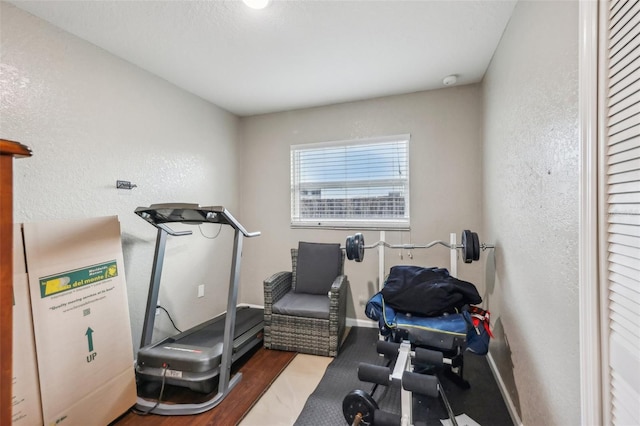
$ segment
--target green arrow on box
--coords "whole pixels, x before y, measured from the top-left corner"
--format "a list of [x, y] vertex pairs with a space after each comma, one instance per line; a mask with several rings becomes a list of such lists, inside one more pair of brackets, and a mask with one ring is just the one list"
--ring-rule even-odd
[[85, 334], [87, 336], [88, 344], [88, 351], [91, 352], [93, 351], [93, 342], [92, 335], [93, 331], [89, 326]]

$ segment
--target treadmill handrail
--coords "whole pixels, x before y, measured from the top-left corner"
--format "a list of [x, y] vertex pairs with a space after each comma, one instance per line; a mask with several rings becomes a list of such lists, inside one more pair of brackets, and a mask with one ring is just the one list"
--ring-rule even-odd
[[[217, 223], [229, 225], [240, 232], [246, 237], [255, 237], [261, 235], [260, 231], [254, 232], [248, 232], [233, 216], [229, 211], [222, 206], [201, 206], [197, 204], [185, 203], [162, 203], [160, 204], [153, 204], [148, 207], [140, 207], [136, 208], [135, 213], [149, 223], [157, 228], [161, 228], [161, 225], [168, 223], [185, 223], [190, 224], [213, 223]], [[169, 228], [165, 225], [164, 229], [172, 235]], [[185, 234], [175, 233], [178, 235], [187, 235]]]
[[245, 237], [253, 237], [261, 235], [260, 231], [248, 232], [233, 216], [228, 210], [221, 206], [216, 206], [214, 207], [208, 207], [214, 209], [222, 209], [221, 214], [227, 217], [227, 219], [231, 222], [230, 225], [241, 232]]

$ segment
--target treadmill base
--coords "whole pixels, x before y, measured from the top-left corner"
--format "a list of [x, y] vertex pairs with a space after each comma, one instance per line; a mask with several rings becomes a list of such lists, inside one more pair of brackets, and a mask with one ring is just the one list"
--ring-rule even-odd
[[190, 415], [203, 413], [217, 406], [226, 396], [240, 381], [242, 377], [242, 373], [238, 373], [230, 379], [228, 387], [223, 392], [219, 392], [210, 399], [203, 402], [195, 403], [171, 403], [148, 400], [138, 396], [135, 407], [139, 411], [152, 414], [161, 415]]
[[[224, 313], [219, 316], [198, 326], [139, 350], [137, 359], [136, 378], [139, 384], [150, 383], [160, 385], [164, 380], [165, 384], [184, 387], [196, 392], [208, 394], [216, 390], [220, 369], [220, 364], [223, 345], [223, 330], [226, 315]], [[244, 306], [238, 306], [236, 312], [237, 322], [234, 335], [231, 363], [234, 364], [249, 351], [263, 344], [263, 309]], [[166, 372], [164, 367], [165, 363], [169, 366]]]

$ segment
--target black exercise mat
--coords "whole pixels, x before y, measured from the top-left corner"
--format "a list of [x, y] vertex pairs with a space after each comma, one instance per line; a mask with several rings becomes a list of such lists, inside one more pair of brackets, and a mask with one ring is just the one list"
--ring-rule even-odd
[[[360, 389], [370, 393], [374, 387], [372, 384], [360, 381], [357, 377], [357, 366], [362, 362], [378, 365], [386, 365], [385, 359], [377, 354], [376, 347], [378, 336], [378, 329], [356, 327], [351, 330], [342, 347], [338, 356], [329, 365], [320, 383], [308, 399], [300, 415], [296, 421], [295, 426], [337, 426], [346, 424], [342, 410], [342, 400], [351, 390]], [[464, 356], [464, 376], [471, 384], [471, 389], [463, 389], [442, 375], [438, 375], [455, 415], [466, 414], [482, 426], [509, 426], [513, 424], [501, 394], [484, 356], [478, 356], [467, 352]], [[413, 419], [415, 424], [441, 425], [440, 420], [448, 417], [445, 407], [440, 398], [413, 396]], [[390, 386], [378, 386], [373, 396], [382, 410], [397, 414], [401, 413], [400, 391], [399, 384]]]
[[382, 366], [385, 362], [384, 357], [378, 355], [376, 351], [376, 343], [378, 339], [378, 330], [373, 328], [353, 327], [341, 347], [338, 355], [329, 365], [323, 377], [317, 387], [307, 400], [301, 414], [293, 425], [300, 426], [334, 426], [346, 424], [342, 410], [342, 400], [351, 390], [358, 389], [370, 392], [373, 387], [371, 384], [360, 382], [357, 377], [357, 370], [359, 363], [364, 362]]

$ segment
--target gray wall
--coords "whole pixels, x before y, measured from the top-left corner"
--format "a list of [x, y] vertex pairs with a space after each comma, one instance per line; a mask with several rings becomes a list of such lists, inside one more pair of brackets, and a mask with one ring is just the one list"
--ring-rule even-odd
[[579, 148], [578, 127], [578, 2], [520, 2], [517, 6], [483, 81], [484, 143], [484, 215], [486, 236], [497, 243], [497, 249], [487, 268], [487, 295], [484, 300], [493, 315], [495, 338], [490, 351], [525, 425], [563, 425], [580, 424], [580, 408], [578, 293]]
[[[136, 207], [163, 202], [193, 202], [205, 205], [223, 204], [233, 211], [238, 209], [237, 162], [236, 146], [239, 121], [236, 117], [110, 54], [4, 2], [0, 2], [2, 48], [0, 90], [2, 97], [0, 108], [0, 136], [32, 147], [34, 157], [15, 161], [15, 220], [19, 222], [118, 215], [121, 223], [134, 348], [139, 344], [156, 234], [155, 229], [133, 213]], [[225, 308], [225, 298], [218, 297], [220, 283], [219, 270], [224, 270], [222, 284], [227, 284], [232, 241], [231, 234], [223, 232], [216, 241], [205, 240], [196, 227], [193, 237], [169, 238], [160, 301], [172, 314], [179, 327], [185, 328], [203, 321]], [[158, 317], [158, 338], [173, 330], [163, 314]], [[116, 179], [130, 180], [139, 186], [132, 191], [116, 190]], [[196, 299], [197, 284], [205, 284], [205, 298]], [[215, 235], [217, 228], [202, 228], [207, 235]]]
[[[344, 243], [346, 236], [355, 234], [348, 230], [310, 230], [290, 229], [290, 145], [296, 144], [410, 133], [411, 232], [387, 231], [386, 240], [392, 243], [425, 243], [435, 240], [449, 241], [449, 233], [471, 228], [481, 234], [481, 178], [482, 174], [480, 88], [477, 84], [445, 89], [302, 110], [250, 117], [241, 119], [241, 171], [240, 192], [241, 218], [262, 232], [262, 237], [246, 241], [243, 259], [242, 297], [245, 302], [258, 303], [263, 302], [262, 281], [276, 271], [291, 269], [289, 248], [297, 246], [298, 241], [327, 241]], [[345, 268], [351, 284], [352, 296], [349, 301], [348, 314], [350, 318], [365, 319], [362, 303], [375, 293], [378, 285], [378, 255], [376, 250], [368, 250], [362, 263], [348, 262]], [[441, 245], [428, 250], [413, 251], [413, 261], [404, 252], [401, 260], [399, 251], [387, 250], [386, 269], [395, 264], [449, 266], [449, 251]], [[459, 276], [482, 286], [483, 270], [481, 263], [465, 264], [459, 261]], [[378, 231], [365, 231], [367, 245], [379, 240]]]

